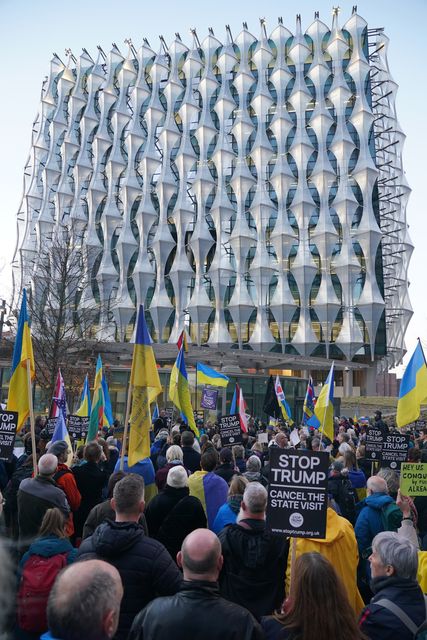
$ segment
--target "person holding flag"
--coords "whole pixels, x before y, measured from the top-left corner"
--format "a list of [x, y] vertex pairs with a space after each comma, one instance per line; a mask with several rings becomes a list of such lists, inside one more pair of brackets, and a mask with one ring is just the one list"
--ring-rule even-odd
[[73, 536], [74, 532], [73, 512], [75, 512], [79, 509], [81, 502], [81, 495], [77, 487], [76, 479], [70, 467], [73, 457], [70, 439], [62, 413], [58, 417], [54, 433], [47, 452], [56, 456], [58, 461], [58, 466], [53, 478], [56, 483], [64, 492], [71, 510], [66, 525], [66, 533], [67, 537]]
[[182, 344], [170, 375], [169, 398], [179, 411], [196, 437], [199, 438], [199, 431], [196, 425], [193, 411], [191, 403], [190, 392], [187, 373], [185, 365], [184, 354], [184, 344]]
[[307, 422], [307, 425], [319, 430], [322, 435], [324, 435], [332, 442], [334, 438], [334, 408], [333, 404], [334, 394], [334, 362], [333, 362], [327, 378], [318, 397], [313, 414]]

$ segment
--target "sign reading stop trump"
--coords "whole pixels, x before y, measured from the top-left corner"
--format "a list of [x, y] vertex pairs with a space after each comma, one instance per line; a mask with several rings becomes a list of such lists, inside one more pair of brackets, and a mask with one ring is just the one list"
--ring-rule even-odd
[[10, 461], [12, 458], [18, 422], [18, 412], [8, 411], [0, 411], [0, 460], [5, 461]]
[[294, 537], [325, 538], [326, 532], [327, 506], [327, 480], [329, 456], [326, 452], [314, 452], [307, 450], [300, 451], [292, 450], [287, 451], [279, 448], [270, 448], [270, 468], [267, 513], [267, 527], [274, 534]]

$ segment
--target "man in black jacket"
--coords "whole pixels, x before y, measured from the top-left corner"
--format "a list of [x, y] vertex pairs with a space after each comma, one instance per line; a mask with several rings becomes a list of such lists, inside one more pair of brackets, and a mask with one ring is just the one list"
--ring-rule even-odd
[[134, 618], [138, 611], [157, 596], [175, 594], [181, 586], [182, 578], [178, 568], [165, 548], [161, 543], [146, 536], [142, 527], [138, 522], [140, 515], [144, 510], [144, 482], [141, 476], [134, 474], [129, 474], [115, 485], [113, 492], [112, 506], [116, 514], [115, 522], [107, 521], [99, 526], [92, 535], [83, 542], [79, 549], [78, 560], [95, 559], [105, 560], [116, 567], [122, 578], [124, 593], [120, 614], [119, 626], [115, 639], [121, 640], [126, 638]]
[[187, 469], [192, 473], [196, 471], [200, 470], [200, 465], [201, 455], [193, 448], [194, 440], [194, 434], [190, 431], [183, 431], [181, 438], [181, 442], [183, 453], [183, 466]]
[[217, 582], [222, 563], [221, 547], [217, 537], [210, 530], [198, 529], [187, 536], [177, 557], [178, 564], [183, 568], [184, 582], [180, 592], [170, 597], [157, 599], [148, 605], [135, 619], [128, 640], [187, 640], [195, 638], [206, 640], [262, 640], [264, 636], [260, 626], [249, 612], [238, 605], [228, 602], [220, 596]]
[[421, 589], [417, 581], [418, 557], [416, 548], [410, 541], [394, 532], [381, 532], [374, 539], [372, 545], [372, 553], [369, 559], [371, 567], [371, 586], [374, 596], [369, 604], [362, 612], [359, 623], [360, 629], [371, 640], [412, 640], [418, 628], [427, 618], [426, 603]]
[[267, 502], [267, 491], [259, 482], [251, 482], [245, 489], [237, 522], [224, 528], [219, 534], [224, 561], [220, 577], [220, 587], [221, 595], [229, 600], [245, 607], [259, 620], [262, 616], [271, 614], [282, 605], [284, 598], [284, 577], [286, 570], [289, 543], [283, 538], [271, 535], [266, 529], [265, 517]]
[[103, 453], [101, 446], [97, 442], [93, 441], [86, 445], [84, 455], [86, 461], [84, 464], [72, 468], [76, 481], [77, 487], [81, 495], [81, 501], [79, 509], [76, 511], [74, 519], [75, 538], [81, 538], [84, 524], [92, 508], [103, 501], [102, 491], [108, 480], [108, 471], [101, 469], [100, 464]]

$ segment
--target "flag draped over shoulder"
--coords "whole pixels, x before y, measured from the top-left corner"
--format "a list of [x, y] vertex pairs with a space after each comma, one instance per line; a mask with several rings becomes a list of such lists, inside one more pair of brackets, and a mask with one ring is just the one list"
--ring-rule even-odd
[[88, 432], [86, 442], [96, 439], [99, 428], [100, 430], [104, 425], [104, 397], [102, 385], [102, 363], [101, 356], [98, 355], [92, 403]]
[[22, 302], [18, 322], [17, 333], [14, 347], [10, 382], [8, 395], [7, 410], [18, 412], [18, 422], [17, 431], [19, 432], [25, 423], [29, 415], [30, 410], [29, 405], [29, 394], [32, 391], [28, 388], [27, 369], [27, 360], [30, 364], [31, 380], [35, 378], [35, 367], [31, 337], [27, 307], [27, 300], [26, 289], [23, 289]]
[[318, 397], [312, 417], [307, 421], [307, 425], [318, 429], [322, 432], [332, 441], [334, 437], [334, 424], [333, 420], [334, 416], [334, 409], [333, 405], [334, 393], [334, 364], [333, 362], [327, 378]]
[[140, 305], [137, 322], [137, 327], [134, 348], [130, 381], [132, 392], [132, 406], [130, 418], [130, 432], [128, 452], [128, 462], [129, 468], [150, 455], [150, 438], [151, 420], [150, 403], [162, 390], [154, 353], [146, 323], [143, 306]]
[[199, 432], [196, 426], [192, 407], [187, 373], [185, 365], [184, 354], [184, 349], [182, 345], [171, 372], [169, 390], [169, 398], [181, 413], [184, 417], [188, 425], [197, 437], [199, 437]]
[[281, 418], [282, 414], [276, 394], [274, 381], [272, 375], [270, 375], [267, 385], [266, 393], [264, 398], [263, 411], [269, 416], [276, 419]]
[[91, 406], [92, 406], [91, 402], [88, 375], [86, 375], [80, 399], [80, 403], [78, 408], [76, 412], [76, 415], [83, 417], [91, 416]]
[[406, 368], [401, 381], [399, 395], [396, 420], [399, 428], [405, 426], [419, 418], [421, 404], [427, 404], [427, 366], [423, 350], [420, 341], [417, 346]]
[[197, 363], [196, 367], [197, 375], [197, 384], [205, 384], [220, 387], [227, 387], [229, 381], [228, 377], [201, 363]]
[[284, 420], [288, 422], [291, 426], [293, 424], [292, 415], [290, 407], [286, 399], [285, 394], [282, 387], [279, 376], [277, 374], [275, 384], [275, 391], [278, 403], [280, 407], [282, 416]]
[[308, 419], [313, 415], [315, 404], [315, 399], [313, 381], [311, 375], [308, 382], [307, 388], [304, 400], [303, 411], [303, 418], [302, 423], [306, 424]]

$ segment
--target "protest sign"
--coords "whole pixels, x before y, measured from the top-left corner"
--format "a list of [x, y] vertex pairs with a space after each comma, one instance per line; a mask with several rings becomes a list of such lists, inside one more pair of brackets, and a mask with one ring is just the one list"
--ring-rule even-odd
[[410, 435], [393, 434], [389, 434], [384, 437], [382, 451], [381, 455], [382, 461], [381, 465], [384, 467], [388, 467], [394, 470], [400, 469], [401, 463], [406, 461], [410, 438]]
[[0, 411], [0, 460], [5, 461], [10, 461], [12, 458], [18, 421], [18, 412], [10, 411]]
[[70, 437], [77, 440], [81, 439], [85, 439], [88, 431], [90, 418], [89, 416], [70, 415], [68, 418], [68, 430]]
[[405, 496], [427, 496], [427, 463], [402, 463], [401, 468], [400, 487], [401, 493]]
[[206, 409], [212, 411], [216, 410], [218, 394], [218, 390], [204, 387], [202, 391], [201, 402], [201, 408]]
[[46, 424], [46, 429], [49, 437], [51, 437], [53, 434], [54, 433], [58, 418], [56, 417], [52, 418], [48, 418]]
[[315, 452], [307, 450], [285, 450], [273, 447], [270, 450], [270, 465], [267, 516], [267, 527], [274, 534], [296, 537], [325, 538], [326, 532], [327, 508], [327, 490], [329, 455], [324, 452]]
[[219, 426], [220, 428], [220, 432], [221, 442], [223, 447], [230, 446], [240, 443], [242, 439], [239, 415], [234, 413], [233, 415], [225, 416], [221, 417]]
[[261, 432], [257, 434], [257, 441], [262, 444], [268, 444], [268, 434], [266, 433]]
[[368, 427], [366, 431], [366, 441], [365, 458], [366, 460], [377, 461], [381, 460], [382, 451], [383, 445], [383, 436], [381, 430], [374, 427]]

